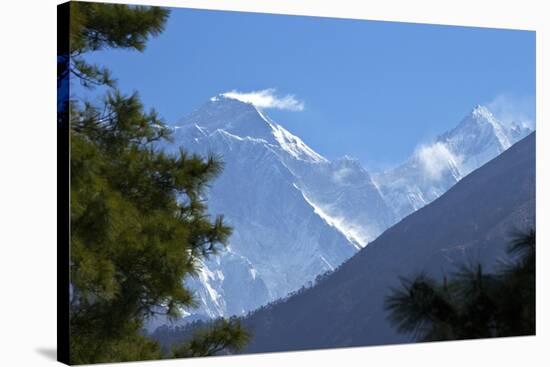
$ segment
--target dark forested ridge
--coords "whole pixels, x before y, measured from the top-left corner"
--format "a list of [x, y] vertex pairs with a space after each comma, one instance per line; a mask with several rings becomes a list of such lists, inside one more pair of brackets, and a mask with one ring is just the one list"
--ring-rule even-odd
[[459, 264], [478, 262], [488, 271], [494, 270], [497, 260], [505, 257], [512, 230], [526, 230], [535, 225], [535, 134], [533, 133], [490, 162], [466, 177], [436, 201], [406, 218], [383, 234], [316, 286], [273, 306], [262, 308], [244, 320], [244, 325], [251, 329], [253, 337], [245, 352], [263, 352], [400, 343], [414, 341], [412, 336], [398, 332], [390, 323], [384, 301], [392, 289], [400, 286], [399, 276], [411, 277], [421, 272], [439, 279], [455, 270]]

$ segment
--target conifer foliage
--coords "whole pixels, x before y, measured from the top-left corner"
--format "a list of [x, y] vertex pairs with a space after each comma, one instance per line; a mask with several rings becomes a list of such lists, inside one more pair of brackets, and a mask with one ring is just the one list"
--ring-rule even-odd
[[[225, 225], [222, 216], [209, 218], [203, 190], [223, 168], [219, 158], [187, 154], [182, 148], [178, 155], [169, 155], [158, 149], [156, 142], [170, 138], [170, 132], [155, 111], [145, 111], [137, 93], [127, 96], [117, 91], [107, 68], [88, 64], [84, 57], [85, 53], [106, 48], [123, 48], [143, 50], [148, 38], [161, 33], [169, 13], [166, 9], [152, 7], [72, 2], [71, 6], [70, 37], [70, 53], [58, 56], [58, 81], [70, 75], [87, 87], [106, 86], [105, 96], [100, 103], [78, 103], [71, 101], [69, 106], [71, 155], [70, 168], [71, 260], [70, 269], [70, 359], [75, 364], [154, 359], [173, 356], [162, 353], [157, 343], [146, 337], [142, 330], [146, 318], [161, 313], [175, 318], [183, 308], [194, 306], [193, 294], [184, 286], [183, 279], [197, 272], [197, 260], [213, 255], [225, 244], [232, 230]], [[236, 320], [222, 322], [185, 345], [192, 346], [188, 353], [183, 345], [175, 356], [192, 356], [219, 353], [226, 348], [235, 350], [241, 348], [249, 336]]]
[[175, 358], [186, 357], [214, 356], [222, 352], [233, 352], [238, 351], [245, 347], [249, 340], [250, 336], [248, 332], [243, 329], [238, 318], [234, 317], [228, 320], [224, 319], [217, 319], [204, 329], [200, 329], [195, 332], [192, 338], [173, 350], [173, 354]]
[[392, 294], [386, 298], [386, 308], [389, 312], [389, 318], [400, 332], [411, 334], [417, 341], [433, 341], [531, 335], [535, 335], [535, 230], [524, 233], [515, 234], [508, 248], [511, 259], [507, 263], [499, 264], [498, 269], [495, 273], [485, 273], [481, 265], [462, 265], [450, 280], [445, 278], [441, 284], [424, 274], [411, 279], [402, 279], [402, 288], [393, 290]]

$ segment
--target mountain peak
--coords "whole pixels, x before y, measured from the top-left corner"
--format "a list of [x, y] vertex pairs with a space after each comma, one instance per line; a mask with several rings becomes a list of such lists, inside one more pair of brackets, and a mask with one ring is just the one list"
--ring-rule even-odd
[[465, 175], [507, 149], [513, 144], [527, 135], [531, 130], [527, 128], [518, 127], [514, 122], [508, 121], [502, 121], [495, 116], [488, 107], [481, 105], [476, 105], [466, 117], [454, 128], [443, 134], [438, 137], [437, 141], [443, 143], [456, 156], [462, 159], [461, 169], [462, 175]]
[[227, 114], [227, 113], [231, 114], [248, 112], [249, 113], [257, 113], [258, 109], [251, 103], [227, 96], [223, 94], [219, 94], [212, 97], [198, 110], [208, 109], [210, 112], [217, 111], [220, 113]]
[[488, 118], [493, 117], [493, 115], [491, 111], [485, 106], [478, 104], [472, 109], [472, 110], [470, 115], [476, 117]]
[[224, 93], [220, 93], [210, 98], [209, 100], [211, 103], [222, 104], [244, 105], [253, 106], [253, 104], [252, 103], [243, 101], [239, 99], [229, 96]]
[[466, 137], [477, 138], [482, 136], [486, 138], [493, 136], [498, 139], [503, 148], [508, 148], [510, 145], [506, 132], [507, 129], [505, 125], [495, 117], [491, 111], [485, 106], [477, 104], [465, 118], [454, 128], [440, 136], [439, 141], [448, 141], [449, 139], [458, 138], [461, 140]]
[[502, 122], [497, 119], [490, 110], [489, 108], [483, 105], [477, 104], [471, 111], [463, 120], [459, 125], [464, 127], [473, 124], [477, 126], [481, 126], [488, 125], [492, 127], [502, 127]]
[[299, 138], [280, 125], [271, 120], [264, 112], [253, 104], [227, 95], [223, 93], [212, 97], [198, 109], [182, 119], [178, 125], [182, 127], [187, 127], [199, 132], [202, 137], [219, 132], [225, 132], [225, 137], [230, 136], [241, 139], [248, 138], [255, 140], [260, 139], [271, 145], [276, 145], [295, 159], [312, 162], [327, 162], [327, 160], [308, 146]]
[[179, 121], [178, 125], [183, 126], [197, 126], [207, 133], [212, 133], [218, 130], [223, 130], [231, 134], [242, 137], [268, 138], [271, 134], [271, 129], [270, 124], [258, 109], [254, 105], [232, 98], [220, 94], [211, 98], [200, 107]]

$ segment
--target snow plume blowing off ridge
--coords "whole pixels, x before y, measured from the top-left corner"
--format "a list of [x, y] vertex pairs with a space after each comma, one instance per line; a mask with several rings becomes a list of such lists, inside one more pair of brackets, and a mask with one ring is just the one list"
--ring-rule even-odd
[[516, 123], [522, 127], [526, 127], [532, 130], [535, 130], [535, 117], [536, 113], [535, 108], [535, 96], [512, 96], [505, 94], [500, 94], [487, 104], [488, 109], [495, 115], [495, 117], [506, 124]]
[[303, 111], [305, 106], [303, 101], [298, 100], [294, 95], [277, 96], [275, 88], [270, 88], [262, 90], [249, 92], [240, 92], [236, 90], [229, 91], [221, 94], [224, 97], [238, 100], [246, 103], [250, 103], [259, 108], [266, 109], [275, 109], [295, 111]]
[[415, 154], [426, 176], [432, 180], [436, 181], [440, 179], [443, 173], [449, 166], [449, 162], [453, 162], [455, 166], [459, 166], [463, 157], [457, 156], [450, 151], [446, 145], [441, 142], [437, 142], [430, 145], [422, 145], [416, 150]]

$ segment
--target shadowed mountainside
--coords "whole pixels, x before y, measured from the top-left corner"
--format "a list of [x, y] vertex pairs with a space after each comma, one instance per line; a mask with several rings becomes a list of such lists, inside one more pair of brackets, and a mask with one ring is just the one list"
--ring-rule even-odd
[[284, 301], [260, 309], [245, 319], [244, 324], [253, 332], [253, 340], [242, 353], [267, 352], [387, 344], [413, 342], [410, 337], [398, 333], [389, 323], [384, 306], [384, 299], [394, 287], [399, 287], [399, 276], [409, 277], [424, 271], [438, 279], [454, 270], [454, 264], [476, 261], [482, 263], [487, 271], [491, 271], [497, 260], [505, 257], [510, 231], [517, 229], [526, 229], [535, 223], [535, 134], [533, 133], [499, 156], [464, 178], [440, 198], [409, 216], [391, 228], [314, 287]]

